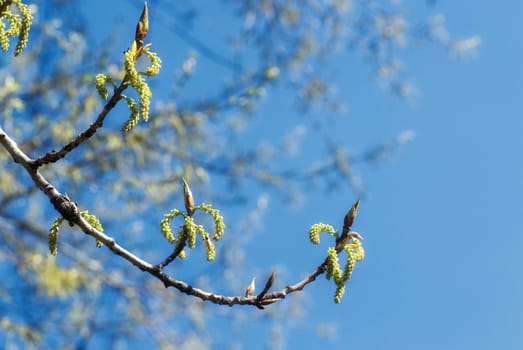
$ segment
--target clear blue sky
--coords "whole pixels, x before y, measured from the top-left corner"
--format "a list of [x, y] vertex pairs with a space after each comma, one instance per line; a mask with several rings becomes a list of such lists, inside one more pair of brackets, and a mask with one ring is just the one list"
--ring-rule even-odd
[[[521, 97], [523, 90], [523, 42], [521, 38], [523, 5], [522, 1], [482, 2], [470, 1], [439, 1], [431, 13], [422, 6], [405, 5], [408, 17], [422, 19], [436, 12], [445, 14], [450, 33], [458, 37], [480, 35], [482, 44], [476, 55], [462, 62], [451, 58], [440, 46], [413, 49], [404, 55], [410, 73], [421, 93], [410, 103], [401, 102], [380, 89], [367, 66], [354, 56], [341, 55], [327, 70], [340, 88], [340, 95], [349, 107], [347, 117], [337, 121], [333, 136], [338, 140], [346, 139], [346, 145], [356, 151], [393, 138], [404, 129], [415, 130], [416, 138], [383, 162], [356, 167], [368, 195], [361, 205], [355, 229], [365, 236], [366, 259], [357, 266], [341, 305], [332, 303], [333, 286], [322, 278], [303, 293], [305, 312], [303, 318], [293, 316], [287, 339], [287, 348], [360, 349], [523, 349], [523, 285], [521, 277], [523, 238], [522, 208], [523, 182]], [[340, 225], [342, 216], [356, 197], [349, 189], [334, 193], [313, 192], [299, 209], [287, 210], [276, 200], [270, 202], [263, 229], [246, 247], [252, 251], [250, 263], [261, 278], [273, 263], [287, 266], [285, 283], [293, 283], [315, 268], [321, 260], [321, 252], [307, 242], [308, 226], [319, 221]], [[297, 123], [301, 118], [287, 115], [285, 108], [275, 102], [286, 97], [269, 95], [262, 107], [263, 122], [257, 122], [266, 139], [279, 123]], [[260, 310], [247, 311], [253, 318], [232, 336], [252, 340], [254, 349], [260, 348], [266, 334]], [[164, 56], [163, 74], [171, 74], [187, 52], [179, 52], [170, 58]], [[336, 326], [336, 333], [326, 340], [316, 336], [319, 322]], [[215, 322], [207, 324], [211, 333], [220, 331], [220, 307], [211, 305], [209, 309]], [[164, 38], [153, 25], [154, 47], [169, 54]], [[282, 244], [277, 249], [265, 242], [270, 234], [278, 236]], [[218, 17], [207, 26], [214, 28], [226, 23]], [[206, 74], [205, 59], [198, 63], [199, 74]], [[274, 249], [271, 260], [267, 260], [266, 249]], [[106, 14], [111, 14], [111, 5], [105, 3]]]

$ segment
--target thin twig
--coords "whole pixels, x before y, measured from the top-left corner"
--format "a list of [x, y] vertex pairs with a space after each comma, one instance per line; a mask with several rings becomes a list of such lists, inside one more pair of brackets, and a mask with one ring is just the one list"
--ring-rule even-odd
[[93, 237], [102, 243], [115, 254], [120, 256], [141, 270], [147, 272], [161, 281], [166, 287], [173, 287], [186, 294], [221, 305], [252, 305], [259, 308], [285, 298], [288, 294], [302, 290], [308, 284], [314, 281], [318, 276], [326, 271], [326, 260], [321, 264], [314, 272], [298, 283], [286, 287], [280, 291], [264, 295], [261, 299], [257, 297], [230, 296], [220, 295], [205, 291], [173, 278], [161, 271], [158, 267], [144, 260], [122, 247], [111, 237], [96, 229], [79, 214], [78, 206], [66, 196], [61, 194], [44, 176], [40, 174], [38, 168], [34, 167], [33, 162], [4, 131], [0, 126], [0, 143], [9, 153], [15, 162], [23, 166], [31, 177], [36, 186], [48, 197], [55, 208], [63, 217], [71, 223], [77, 225], [84, 233]]
[[173, 261], [174, 261], [176, 257], [180, 254], [185, 247], [187, 239], [187, 235], [185, 230], [186, 228], [184, 224], [184, 232], [182, 235], [181, 239], [174, 249], [173, 253], [170, 255], [155, 267], [159, 270], [161, 270]]
[[53, 163], [65, 157], [67, 154], [94, 135], [99, 128], [103, 126], [103, 122], [108, 114], [115, 106], [121, 98], [121, 94], [128, 86], [125, 77], [119, 86], [115, 89], [111, 98], [106, 104], [94, 123], [89, 126], [89, 127], [70, 142], [62, 147], [59, 151], [51, 151], [31, 162], [31, 166], [36, 169], [45, 164]]

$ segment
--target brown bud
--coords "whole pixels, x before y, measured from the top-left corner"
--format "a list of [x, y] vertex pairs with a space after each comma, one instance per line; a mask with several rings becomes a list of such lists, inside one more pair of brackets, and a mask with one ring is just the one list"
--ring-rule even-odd
[[249, 297], [253, 295], [255, 290], [255, 279], [254, 276], [251, 282], [247, 288], [245, 292], [245, 297]]
[[139, 20], [136, 27], [135, 39], [139, 44], [143, 44], [143, 41], [146, 36], [148, 32], [149, 23], [148, 22], [148, 9], [147, 4], [145, 1], [144, 6], [144, 7]]
[[268, 292], [272, 286], [274, 282], [275, 278], [275, 272], [272, 272], [268, 279], [267, 280], [263, 289], [258, 295], [257, 298], [257, 303], [260, 303], [261, 301], [265, 296]]
[[346, 215], [344, 219], [343, 233], [348, 232], [353, 223], [358, 211], [360, 200], [358, 199], [353, 205], [349, 211]]
[[354, 231], [350, 231], [348, 235], [350, 239], [357, 238], [359, 240], [363, 240], [364, 238], [358, 233]]
[[271, 299], [265, 299], [260, 301], [260, 304], [263, 305], [268, 305], [273, 303], [279, 300], [278, 298], [273, 298]]
[[275, 272], [273, 271], [270, 276], [267, 280], [264, 289], [265, 293], [271, 288], [274, 282], [275, 278]]
[[182, 179], [183, 183], [184, 197], [184, 204], [188, 215], [191, 216], [194, 212], [194, 199], [191, 191], [190, 188], [185, 179]]

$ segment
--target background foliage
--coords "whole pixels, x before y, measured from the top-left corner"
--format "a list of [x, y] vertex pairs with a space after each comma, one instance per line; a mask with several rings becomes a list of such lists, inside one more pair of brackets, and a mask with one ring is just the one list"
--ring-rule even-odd
[[[357, 81], [344, 76], [341, 85], [334, 85], [331, 67], [364, 61], [368, 77], [400, 100], [410, 101], [418, 91], [409, 78], [408, 60], [418, 50], [434, 44], [457, 57], [465, 56], [479, 45], [479, 37], [454, 38], [446, 31], [444, 16], [437, 14], [434, 4], [427, 4], [429, 18], [412, 18], [399, 1], [235, 1], [203, 2], [161, 0], [150, 4], [150, 34], [147, 40], [162, 59], [162, 72], [150, 80], [153, 93], [150, 121], [138, 124], [129, 134], [120, 131], [130, 113], [123, 103], [113, 110], [103, 126], [92, 139], [62, 160], [43, 169], [46, 177], [101, 220], [105, 230], [150, 262], [158, 262], [172, 250], [158, 231], [162, 213], [183, 205], [181, 177], [188, 179], [198, 202], [209, 202], [223, 210], [228, 230], [217, 248], [216, 263], [206, 263], [204, 249], [191, 251], [187, 259], [170, 266], [170, 272], [192, 284], [226, 294], [241, 294], [253, 275], [277, 271], [280, 288], [299, 279], [320, 262], [321, 252], [311, 253], [309, 266], [293, 266], [293, 257], [307, 241], [308, 226], [322, 219], [315, 215], [301, 227], [292, 227], [284, 220], [265, 215], [269, 205], [301, 209], [314, 193], [331, 194], [349, 189], [353, 192], [336, 211], [337, 224], [356, 196], [366, 196], [357, 169], [362, 163], [376, 161], [414, 137], [410, 130], [387, 132], [383, 144], [362, 142], [362, 136], [352, 134], [345, 92], [358, 90]], [[222, 308], [164, 289], [162, 285], [105, 250], [99, 250], [92, 239], [73, 229], [61, 229], [56, 259], [48, 253], [47, 232], [57, 214], [16, 163], [4, 152], [0, 152], [0, 271], [9, 277], [0, 287], [0, 340], [8, 345], [29, 344], [68, 348], [119, 347], [152, 345], [165, 348], [249, 347], [248, 339], [271, 348], [284, 345], [296, 320], [308, 312], [300, 296], [294, 296], [264, 311]], [[14, 59], [10, 53], [0, 55], [0, 106], [2, 127], [17, 140], [21, 148], [34, 158], [62, 146], [92, 123], [103, 104], [93, 84], [96, 73], [118, 74], [123, 64], [123, 54], [134, 37], [134, 24], [143, 4], [121, 0], [110, 4], [59, 0], [29, 5], [35, 19], [26, 50]], [[332, 288], [310, 290], [313, 298], [332, 300]], [[254, 317], [261, 326], [244, 333], [241, 325]], [[277, 236], [290, 232], [294, 245], [284, 245]], [[328, 334], [331, 325], [318, 326]]]

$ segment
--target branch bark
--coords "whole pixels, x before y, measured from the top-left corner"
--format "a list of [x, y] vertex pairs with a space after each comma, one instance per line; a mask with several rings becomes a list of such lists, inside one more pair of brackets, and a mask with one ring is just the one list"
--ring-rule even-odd
[[123, 79], [119, 86], [115, 89], [111, 99], [107, 102], [102, 111], [98, 116], [94, 123], [70, 142], [62, 147], [59, 151], [50, 151], [43, 156], [31, 161], [31, 167], [38, 168], [45, 164], [53, 163], [65, 157], [70, 152], [94, 135], [99, 128], [103, 126], [103, 122], [108, 114], [116, 105], [121, 98], [121, 95], [127, 87], [126, 79]]
[[326, 262], [324, 261], [316, 270], [301, 281], [293, 285], [288, 286], [277, 292], [269, 293], [265, 290], [257, 296], [244, 297], [240, 296], [228, 296], [216, 294], [194, 287], [182, 281], [173, 278], [163, 272], [160, 266], [149, 263], [118, 244], [113, 238], [96, 229], [85, 220], [79, 213], [78, 205], [66, 196], [60, 193], [40, 172], [38, 167], [34, 166], [35, 162], [24, 152], [20, 149], [16, 142], [0, 127], [0, 143], [7, 151], [15, 162], [24, 167], [34, 183], [48, 198], [58, 212], [70, 223], [79, 227], [84, 233], [93, 237], [102, 243], [115, 254], [120, 256], [141, 270], [150, 274], [162, 282], [166, 288], [173, 287], [186, 294], [221, 305], [252, 305], [262, 309], [267, 305], [285, 298], [288, 294], [303, 290], [304, 287], [326, 271]]

